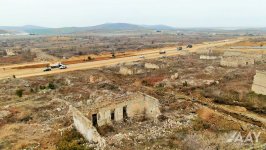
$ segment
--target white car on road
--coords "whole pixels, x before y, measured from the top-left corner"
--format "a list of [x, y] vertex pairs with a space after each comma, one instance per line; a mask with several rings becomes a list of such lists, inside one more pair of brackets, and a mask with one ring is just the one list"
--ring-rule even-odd
[[58, 68], [61, 69], [67, 69], [67, 66], [66, 65], [62, 65]]
[[146, 57], [142, 55], [138, 58], [143, 58], [144, 59]]

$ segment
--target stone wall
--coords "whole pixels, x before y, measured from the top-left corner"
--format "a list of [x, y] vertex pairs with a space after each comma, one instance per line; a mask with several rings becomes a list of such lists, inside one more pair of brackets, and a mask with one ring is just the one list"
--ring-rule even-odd
[[140, 69], [136, 67], [128, 67], [122, 66], [121, 68], [120, 66], [119, 72], [120, 74], [125, 75], [129, 75], [140, 74], [146, 72], [142, 69]]
[[200, 54], [200, 59], [205, 60], [214, 60], [220, 58], [216, 56], [215, 56], [201, 55]]
[[95, 127], [92, 126], [92, 122], [83, 115], [80, 111], [75, 108], [71, 106], [70, 107], [70, 108], [73, 114], [74, 127], [80, 132], [87, 141], [92, 142], [98, 143], [100, 147], [104, 147], [105, 143], [104, 139], [100, 136]]
[[254, 65], [255, 61], [253, 58], [243, 57], [237, 57], [233, 56], [231, 57], [222, 57], [220, 63], [221, 66], [236, 67], [245, 66]]
[[261, 94], [266, 95], [266, 71], [256, 71], [256, 76], [255, 74], [252, 87], [252, 91], [253, 91], [258, 94]]
[[6, 49], [6, 52], [7, 56], [15, 56], [16, 55], [14, 51], [10, 49]]
[[150, 69], [159, 69], [160, 67], [158, 65], [150, 63], [145, 63], [145, 68]]

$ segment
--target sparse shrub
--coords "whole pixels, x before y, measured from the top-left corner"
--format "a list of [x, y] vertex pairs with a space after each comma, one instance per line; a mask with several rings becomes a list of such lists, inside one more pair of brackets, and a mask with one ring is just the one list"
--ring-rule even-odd
[[142, 80], [142, 85], [146, 86], [150, 86], [150, 85], [147, 80]]
[[155, 92], [158, 96], [159, 95], [163, 96], [165, 93], [165, 88], [161, 87], [156, 87]]
[[210, 124], [209, 123], [205, 121], [200, 119], [196, 119], [194, 123], [193, 124], [193, 128], [195, 131], [199, 131], [203, 130], [208, 129], [210, 128]]
[[101, 83], [103, 84], [99, 84], [98, 87], [98, 88], [102, 88], [110, 90], [118, 90], [119, 88], [119, 87], [113, 84], [107, 83]]
[[16, 89], [16, 94], [18, 97], [22, 97], [23, 95], [23, 91], [25, 90], [19, 89], [17, 91]]
[[32, 118], [30, 115], [27, 115], [20, 119], [21, 122], [27, 122], [33, 119]]
[[97, 132], [98, 130], [99, 134], [103, 136], [109, 133], [110, 132], [114, 132], [115, 131], [113, 127], [114, 126], [107, 125], [103, 125], [105, 126], [97, 127]]
[[160, 115], [156, 118], [158, 118], [158, 120], [162, 122], [168, 119], [169, 118], [163, 115]]
[[188, 85], [187, 81], [183, 82], [183, 87], [187, 87]]
[[90, 56], [88, 56], [87, 60], [88, 58], [88, 61], [90, 61], [94, 59]]
[[89, 150], [89, 149], [86, 145], [86, 140], [82, 137], [83, 136], [79, 133], [74, 129], [73, 129], [69, 131], [65, 131], [63, 134], [61, 139], [59, 139], [56, 143], [56, 149], [59, 150]]
[[48, 88], [53, 90], [54, 89], [57, 87], [52, 83], [49, 83], [48, 86]]
[[39, 88], [42, 90], [46, 89], [46, 87], [42, 85], [41, 84]]

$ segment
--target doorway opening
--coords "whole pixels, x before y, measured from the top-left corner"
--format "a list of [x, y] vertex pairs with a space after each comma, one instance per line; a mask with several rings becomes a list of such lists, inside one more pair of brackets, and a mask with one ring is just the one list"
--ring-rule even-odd
[[123, 109], [123, 118], [124, 120], [128, 118], [127, 111], [127, 106], [124, 106]]
[[114, 121], [115, 119], [115, 110], [112, 110], [111, 113], [111, 120]]
[[97, 127], [98, 126], [97, 119], [97, 114], [92, 114], [92, 120], [93, 126]]

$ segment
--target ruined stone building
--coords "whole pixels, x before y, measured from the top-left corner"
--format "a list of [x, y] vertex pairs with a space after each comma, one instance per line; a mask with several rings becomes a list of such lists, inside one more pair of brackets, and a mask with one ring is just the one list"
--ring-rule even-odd
[[158, 100], [150, 96], [140, 93], [135, 93], [130, 95], [121, 97], [119, 100], [102, 102], [98, 104], [94, 104], [93, 106], [83, 110], [83, 112], [87, 112], [87, 114], [86, 114], [91, 121], [94, 126], [100, 126], [108, 124], [112, 124], [113, 121], [121, 121], [127, 118], [130, 118], [144, 116], [147, 118], [156, 118], [160, 113]]
[[241, 67], [245, 66], [254, 65], [255, 63], [254, 59], [253, 58], [241, 57], [236, 57], [232, 56], [234, 57], [222, 57], [220, 63], [221, 66], [234, 67]]
[[119, 72], [120, 74], [124, 75], [128, 75], [141, 74], [145, 72], [145, 70], [138, 68], [140, 67], [134, 66], [121, 66]]
[[241, 53], [242, 52], [225, 52], [223, 56], [221, 58], [220, 64], [221, 66], [234, 67], [241, 67], [246, 66], [253, 65], [255, 64], [255, 60], [254, 57], [249, 57], [249, 55]]
[[6, 55], [9, 56], [15, 56], [16, 55], [14, 51], [15, 50], [10, 49], [6, 49]]
[[92, 104], [91, 106], [86, 108], [82, 108], [82, 110], [77, 110], [76, 108], [72, 108], [74, 125], [77, 130], [89, 141], [101, 143], [102, 146], [104, 142], [100, 136], [95, 127], [111, 124], [114, 122], [122, 121], [128, 119], [136, 117], [144, 117], [150, 119], [156, 119], [160, 115], [159, 104], [158, 100], [148, 95], [139, 92], [137, 93], [131, 94], [122, 97], [114, 101], [106, 101], [99, 103]]
[[265, 62], [266, 60], [266, 54], [265, 56], [264, 52], [255, 52], [257, 53], [252, 52], [248, 52], [230, 51], [226, 51], [222, 57], [220, 64], [223, 66], [236, 67], [241, 66], [254, 65], [256, 61], [257, 62]]
[[130, 63], [126, 63], [128, 64], [122, 64], [119, 69], [119, 74], [126, 75], [130, 75], [141, 74], [149, 71], [150, 70], [158, 69], [166, 67], [164, 66], [166, 65], [162, 63], [159, 65], [152, 63], [132, 63], [134, 64]]
[[200, 55], [200, 59], [203, 60], [213, 60], [221, 58], [217, 56], [201, 55]]
[[144, 65], [139, 63], [123, 63], [125, 64], [120, 64], [119, 70], [119, 74], [126, 75], [128, 75], [141, 74], [145, 72], [144, 67]]
[[254, 77], [252, 88], [252, 92], [253, 91], [258, 94], [261, 94], [266, 95], [266, 71], [258, 71], [257, 69], [256, 74]]

